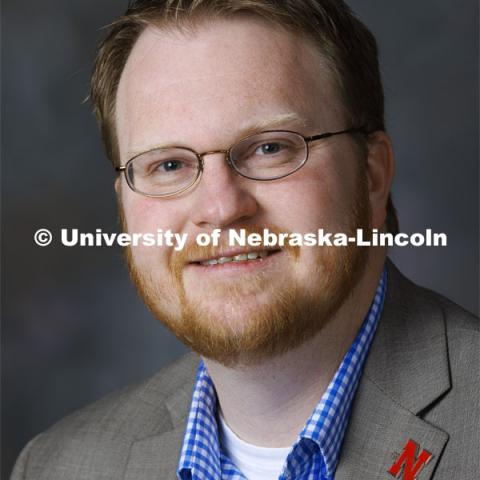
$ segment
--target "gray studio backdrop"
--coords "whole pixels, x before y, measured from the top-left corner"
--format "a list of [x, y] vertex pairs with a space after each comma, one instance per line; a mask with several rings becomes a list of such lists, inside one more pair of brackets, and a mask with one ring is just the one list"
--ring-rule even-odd
[[[118, 0], [3, 0], [2, 9], [2, 148], [3, 169], [2, 308], [3, 327], [2, 478], [6, 478], [15, 458], [27, 440], [66, 414], [120, 386], [149, 375], [179, 355], [185, 350], [146, 310], [131, 285], [118, 248], [67, 248], [54, 243], [45, 249], [35, 246], [32, 234], [42, 226], [58, 233], [61, 227], [93, 231], [97, 228], [112, 232], [117, 229], [112, 170], [104, 155], [89, 104], [82, 103], [88, 89], [89, 74], [101, 28], [124, 10], [127, 2]], [[410, 248], [394, 250], [393, 256], [402, 270], [417, 282], [441, 292], [471, 311], [478, 312], [478, 48], [477, 1], [415, 0], [394, 1], [352, 0], [351, 5], [378, 37], [387, 101], [387, 124], [394, 141], [398, 165], [393, 192], [403, 231], [412, 232], [428, 228], [448, 234], [449, 248]]]

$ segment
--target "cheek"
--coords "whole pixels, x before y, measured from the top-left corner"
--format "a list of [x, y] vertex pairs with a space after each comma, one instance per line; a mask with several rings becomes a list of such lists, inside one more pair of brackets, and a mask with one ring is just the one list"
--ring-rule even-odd
[[311, 219], [321, 222], [321, 227], [333, 231], [341, 231], [345, 226], [349, 225], [352, 217], [354, 202], [359, 187], [358, 182], [358, 173], [353, 163], [355, 159], [352, 154], [347, 155], [340, 152], [323, 162], [321, 168], [311, 168], [305, 171], [306, 180], [303, 187], [298, 187], [298, 197], [304, 197], [305, 212], [311, 212]]
[[167, 206], [168, 201], [163, 199], [144, 197], [133, 192], [122, 195], [123, 209], [128, 233], [155, 233], [160, 229], [163, 231], [170, 230], [174, 232], [180, 231], [179, 212], [174, 208], [171, 205]]
[[257, 196], [263, 199], [262, 203], [265, 211], [267, 220], [291, 232], [304, 233], [316, 232], [318, 228], [330, 229], [342, 225], [342, 218], [345, 211], [343, 204], [348, 201], [346, 195], [349, 189], [342, 187], [341, 174], [334, 171], [327, 172], [312, 168], [305, 168], [280, 181], [262, 186], [263, 192]]
[[[178, 208], [173, 208], [165, 205], [166, 200], [146, 197], [136, 194], [133, 192], [122, 195], [123, 209], [123, 213], [126, 225], [126, 230], [130, 235], [141, 234], [151, 234], [156, 238], [163, 233], [169, 230], [174, 233], [181, 232], [182, 228], [180, 213]], [[149, 272], [156, 277], [153, 272], [152, 267], [156, 271], [163, 268], [168, 260], [171, 248], [165, 245], [161, 246], [153, 245], [151, 246], [140, 244], [131, 247], [131, 255], [137, 267], [145, 273]]]
[[151, 232], [159, 227], [158, 222], [156, 222], [156, 215], [154, 214], [155, 206], [152, 201], [154, 199], [143, 198], [139, 196], [136, 198], [132, 195], [124, 201], [124, 212], [128, 233], [140, 233]]

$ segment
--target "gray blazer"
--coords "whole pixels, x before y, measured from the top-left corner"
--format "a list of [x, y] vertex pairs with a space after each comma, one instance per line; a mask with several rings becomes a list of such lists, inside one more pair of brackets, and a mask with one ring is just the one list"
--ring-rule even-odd
[[[479, 389], [479, 353], [480, 347], [478, 319], [443, 297], [409, 282], [389, 261], [389, 285], [384, 309], [355, 400], [338, 467], [335, 476], [335, 480], [394, 479], [388, 471], [400, 456], [408, 440], [412, 440], [434, 456], [415, 476], [420, 480], [472, 480], [480, 478]], [[49, 430], [30, 441], [18, 459], [11, 480], [174, 480], [199, 359], [196, 354], [189, 353], [148, 380], [113, 394], [65, 418]], [[406, 468], [411, 473], [416, 461], [416, 456]], [[396, 477], [408, 480], [403, 469]]]

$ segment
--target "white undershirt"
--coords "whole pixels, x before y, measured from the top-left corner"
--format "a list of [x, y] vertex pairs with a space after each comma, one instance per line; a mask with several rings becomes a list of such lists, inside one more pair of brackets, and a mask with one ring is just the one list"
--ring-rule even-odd
[[220, 410], [219, 412], [219, 431], [220, 441], [226, 454], [240, 470], [248, 480], [278, 480], [287, 456], [291, 450], [291, 447], [279, 448], [259, 447], [246, 442], [238, 437], [227, 425]]

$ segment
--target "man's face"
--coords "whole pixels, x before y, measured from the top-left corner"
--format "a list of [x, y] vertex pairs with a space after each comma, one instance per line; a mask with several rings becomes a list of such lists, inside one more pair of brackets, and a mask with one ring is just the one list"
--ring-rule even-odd
[[[148, 198], [132, 191], [121, 176], [117, 187], [125, 228], [130, 233], [156, 233], [158, 229], [188, 234], [189, 246], [180, 253], [165, 247], [133, 247], [128, 253], [131, 272], [148, 306], [182, 341], [201, 354], [226, 364], [252, 363], [295, 347], [317, 332], [336, 311], [357, 282], [365, 263], [365, 252], [348, 247], [282, 249], [264, 258], [206, 266], [197, 261], [207, 258], [238, 255], [252, 248], [231, 249], [224, 242], [220, 248], [203, 252], [193, 243], [197, 235], [218, 228], [224, 230], [245, 228], [254, 231], [266, 227], [286, 232], [309, 233], [322, 228], [331, 232], [348, 232], [368, 225], [369, 211], [367, 187], [359, 150], [350, 134], [310, 143], [309, 160], [302, 169], [280, 180], [263, 182], [243, 178], [230, 169], [223, 154], [206, 155], [202, 179], [194, 188], [178, 196], [167, 198]], [[187, 146], [199, 152], [226, 149], [250, 132], [273, 129], [293, 130], [308, 135], [349, 128], [325, 62], [314, 46], [305, 40], [258, 20], [236, 19], [201, 23], [194, 32], [166, 31], [150, 28], [141, 35], [128, 60], [118, 89], [116, 118], [121, 164], [137, 153], [165, 145]]]

